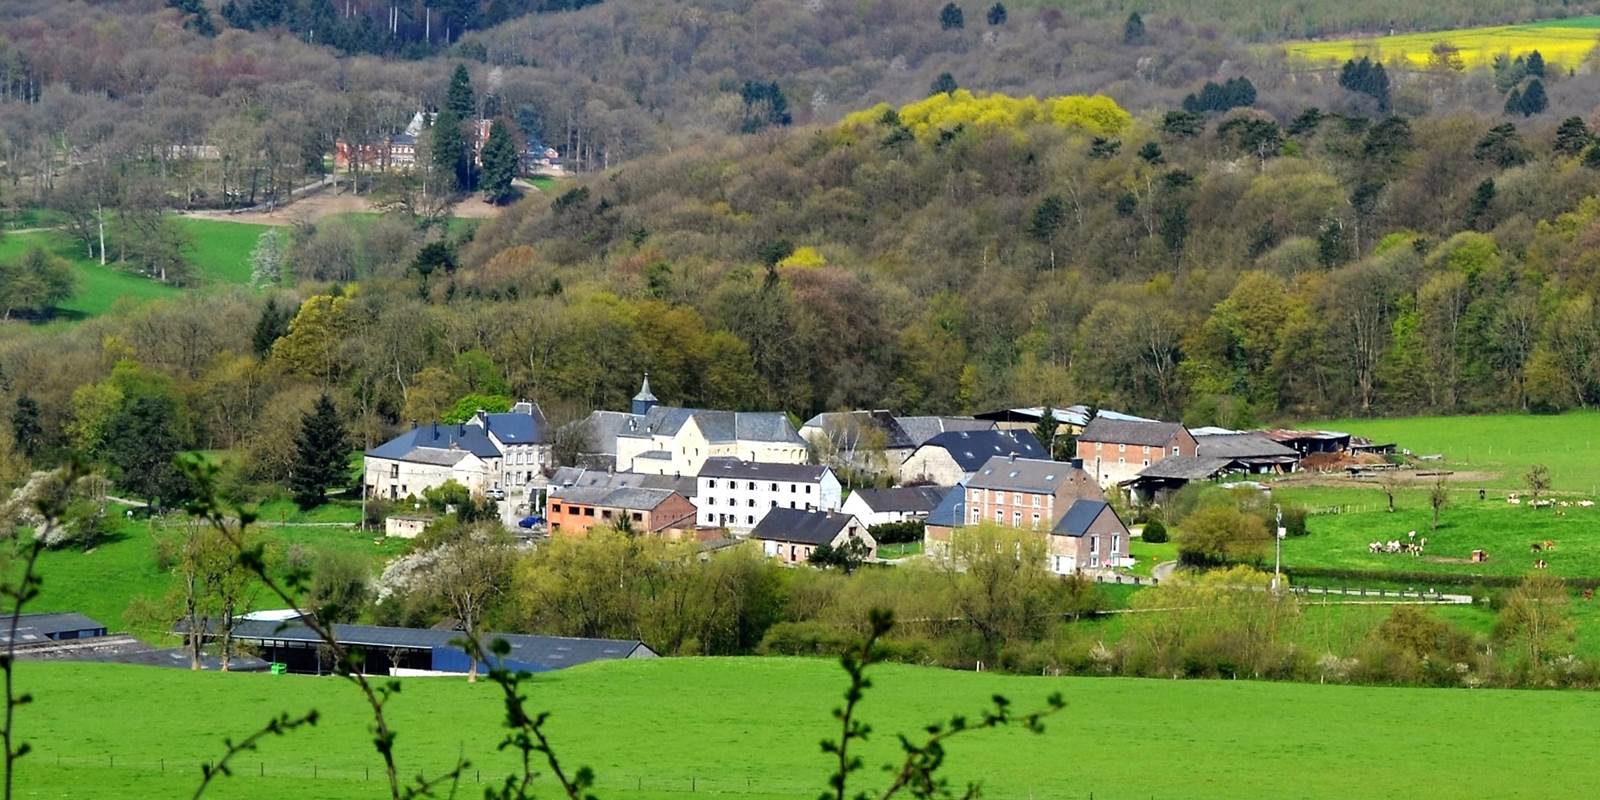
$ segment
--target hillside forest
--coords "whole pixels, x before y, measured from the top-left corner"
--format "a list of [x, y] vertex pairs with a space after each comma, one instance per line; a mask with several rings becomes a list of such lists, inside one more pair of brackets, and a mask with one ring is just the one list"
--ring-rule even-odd
[[[1082, 402], [1191, 423], [1235, 426], [1308, 416], [1566, 409], [1600, 401], [1600, 320], [1592, 246], [1599, 209], [1591, 73], [1521, 60], [1483, 69], [1413, 70], [1360, 61], [1312, 78], [1209, 23], [1162, 15], [1054, 23], [1051, 8], [1029, 5], [996, 16], [972, 8], [952, 27], [918, 3], [876, 3], [871, 21], [793, 4], [608, 3], [520, 18], [467, 34], [440, 54], [411, 60], [343, 55], [281, 26], [247, 31], [218, 17], [209, 35], [180, 4], [20, 4], [0, 36], [6, 205], [60, 209], [69, 235], [95, 254], [101, 219], [117, 259], [182, 258], [181, 247], [158, 248], [175, 206], [232, 203], [220, 186], [283, 186], [320, 175], [333, 138], [387, 134], [421, 108], [459, 103], [569, 144], [579, 176], [534, 193], [478, 227], [441, 225], [400, 199], [381, 217], [306, 222], [271, 234], [278, 262], [250, 288], [209, 288], [69, 325], [6, 324], [0, 338], [5, 407], [35, 409], [8, 450], [45, 461], [101, 449], [117, 418], [157, 427], [172, 448], [242, 449], [251, 479], [281, 482], [293, 457], [280, 434], [328, 390], [362, 446], [475, 399], [537, 398], [559, 422], [598, 408], [623, 408], [646, 370], [663, 401], [695, 406], [785, 409], [798, 417], [846, 407], [952, 414], [1006, 406]], [[606, 20], [617, 33], [675, 31], [615, 62], [603, 45], [511, 64], [522, 42]], [[905, 70], [850, 78], [851, 41], [903, 57]], [[670, 44], [687, 29], [654, 7], [718, 19], [714, 39]], [[789, 51], [762, 44], [786, 19], [827, 46]], [[776, 14], [772, 26], [741, 26], [719, 15], [757, 8]], [[207, 162], [176, 142], [235, 147], [239, 157]], [[108, 52], [111, 39], [138, 43], [117, 59], [69, 56]], [[470, 93], [450, 89], [458, 65], [469, 75]], [[819, 91], [811, 72], [841, 81]]]

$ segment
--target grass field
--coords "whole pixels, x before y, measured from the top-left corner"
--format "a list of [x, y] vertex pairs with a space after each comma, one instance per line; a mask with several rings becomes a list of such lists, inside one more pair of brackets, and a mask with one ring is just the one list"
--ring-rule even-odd
[[[138, 303], [178, 295], [183, 290], [117, 268], [115, 264], [104, 266], [86, 257], [81, 246], [59, 230], [25, 232], [0, 235], [0, 261], [19, 257], [32, 247], [41, 246], [71, 262], [78, 271], [80, 281], [77, 293], [57, 310], [65, 317], [72, 320], [107, 313], [119, 301]], [[195, 267], [199, 285], [246, 284], [250, 281], [249, 253], [267, 226], [185, 218], [179, 218], [176, 223], [189, 234], [192, 242], [187, 255]]]
[[[111, 540], [86, 553], [78, 550], [49, 551], [41, 557], [38, 570], [43, 579], [41, 594], [27, 606], [31, 612], [80, 611], [118, 631], [129, 627], [123, 616], [134, 598], [158, 598], [177, 582], [173, 573], [160, 569], [156, 562], [156, 537], [176, 534], [180, 521], [171, 522], [172, 529], [162, 528], [162, 521], [137, 520], [122, 523]], [[257, 529], [273, 543], [277, 552], [296, 544], [312, 552], [322, 548], [345, 550], [369, 556], [375, 572], [382, 561], [400, 552], [405, 543], [393, 539], [374, 544], [374, 535], [340, 527], [290, 526], [264, 525]], [[343, 515], [342, 507], [329, 506], [330, 511], [316, 511], [308, 518], [285, 515], [292, 521], [324, 521], [321, 517]], [[257, 607], [280, 607], [263, 589], [257, 601]], [[160, 635], [159, 631], [133, 630], [144, 637]], [[269, 510], [266, 519], [276, 521], [279, 515]]]
[[[980, 780], [988, 798], [1248, 798], [1386, 798], [1579, 797], [1600, 794], [1600, 772], [1583, 768], [1600, 697], [1591, 693], [1397, 689], [1233, 682], [1010, 677], [889, 665], [873, 668], [874, 684], [860, 710], [876, 733], [864, 751], [863, 780], [882, 785], [880, 767], [898, 755], [894, 736], [956, 712], [977, 712], [995, 692], [1028, 709], [1060, 690], [1069, 705], [1038, 737], [1016, 729], [975, 733], [952, 742], [946, 775], [957, 785]], [[361, 706], [352, 687], [334, 679], [216, 674], [109, 665], [23, 663], [19, 684], [37, 699], [19, 715], [19, 728], [35, 748], [19, 767], [20, 796], [95, 798], [184, 795], [192, 790], [200, 762], [217, 756], [223, 735], [237, 738], [279, 711], [323, 713], [317, 727], [263, 742], [260, 752], [245, 754], [211, 796], [222, 798], [343, 798], [384, 795]], [[837, 729], [829, 714], [843, 690], [842, 672], [828, 660], [772, 659], [671, 659], [591, 665], [542, 676], [531, 690], [533, 708], [553, 711], [549, 731], [565, 764], [594, 767], [600, 798], [669, 798], [693, 791], [753, 800], [815, 798], [830, 770], [817, 742]], [[501, 710], [495, 687], [452, 679], [412, 679], [390, 706], [402, 771], [438, 774], [462, 753], [474, 762], [461, 797], [479, 794], [475, 781], [499, 778], [509, 769], [508, 755], [495, 752]]]
[[1348, 59], [1369, 56], [1384, 62], [1402, 59], [1416, 66], [1427, 65], [1433, 47], [1443, 40], [1459, 48], [1461, 57], [1468, 67], [1487, 66], [1497, 54], [1523, 55], [1537, 49], [1548, 62], [1574, 67], [1582, 63], [1595, 48], [1600, 31], [1600, 17], [1592, 16], [1514, 25], [1491, 26], [1389, 36], [1291, 42], [1284, 47], [1291, 58], [1311, 62], [1342, 62]]
[[1305, 424], [1301, 427], [1343, 430], [1384, 442], [1394, 442], [1418, 455], [1440, 454], [1447, 468], [1494, 473], [1484, 483], [1489, 487], [1514, 488], [1521, 486], [1523, 476], [1531, 464], [1542, 463], [1549, 468], [1555, 490], [1581, 493], [1592, 498], [1600, 494], [1600, 411], [1576, 411], [1554, 416], [1511, 414], [1458, 417], [1420, 417], [1377, 419], [1349, 419]]

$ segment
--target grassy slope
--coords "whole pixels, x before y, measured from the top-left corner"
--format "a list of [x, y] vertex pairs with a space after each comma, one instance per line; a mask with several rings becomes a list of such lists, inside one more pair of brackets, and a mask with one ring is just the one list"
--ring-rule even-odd
[[[865, 780], [883, 781], [876, 767], [891, 760], [897, 748], [892, 736], [957, 711], [976, 711], [997, 691], [1026, 709], [1054, 690], [1068, 697], [1069, 709], [1039, 737], [1015, 730], [973, 734], [952, 744], [948, 775], [957, 783], [981, 779], [989, 797], [1159, 797], [1446, 798], [1591, 796], [1600, 791], [1600, 772], [1580, 768], [1600, 697], [1582, 693], [1386, 689], [1283, 684], [1001, 677], [903, 666], [880, 666], [862, 712], [878, 733], [865, 751]], [[176, 795], [193, 785], [197, 763], [218, 753], [222, 735], [238, 736], [276, 712], [318, 708], [324, 716], [318, 727], [264, 742], [214, 794], [237, 798], [380, 796], [379, 783], [363, 783], [363, 768], [377, 765], [354, 688], [332, 679], [210, 674], [102, 665], [23, 665], [21, 682], [38, 700], [22, 712], [21, 725], [36, 748], [19, 773], [24, 796], [123, 797]], [[549, 729], [567, 765], [588, 764], [598, 772], [600, 797], [667, 798], [694, 788], [732, 798], [815, 798], [829, 768], [816, 743], [835, 728], [828, 714], [842, 692], [842, 673], [828, 661], [791, 659], [676, 659], [585, 666], [542, 678], [532, 691], [535, 706], [555, 712]], [[462, 751], [491, 778], [505, 773], [509, 758], [494, 751], [499, 710], [494, 687], [453, 679], [409, 681], [390, 708], [404, 770], [437, 773]], [[1514, 741], [1517, 769], [1508, 769], [1503, 758]]]
[[1453, 468], [1491, 471], [1498, 474], [1488, 485], [1514, 488], [1522, 485], [1522, 476], [1531, 464], [1542, 463], [1549, 467], [1555, 489], [1600, 496], [1600, 411], [1578, 411], [1556, 416], [1510, 414], [1457, 417], [1421, 417], [1378, 419], [1350, 419], [1306, 424], [1306, 427], [1339, 429], [1387, 442], [1394, 442], [1418, 454], [1443, 454], [1445, 465]]
[[[114, 538], [87, 553], [75, 550], [49, 552], [42, 556], [38, 571], [44, 581], [39, 598], [29, 604], [29, 611], [80, 611], [117, 630], [127, 627], [123, 616], [131, 600], [138, 598], [158, 598], [176, 583], [173, 575], [158, 568], [155, 562], [156, 536], [178, 535], [178, 531], [153, 528], [148, 520], [139, 520], [122, 524]], [[404, 543], [389, 541], [374, 545], [374, 535], [337, 527], [262, 526], [258, 530], [280, 551], [294, 544], [311, 550], [331, 548], [358, 552], [372, 558], [374, 570], [385, 559], [398, 553]], [[278, 607], [263, 591], [257, 600], [260, 607]], [[337, 517], [341, 512], [317, 512]], [[148, 636], [154, 632], [135, 631]]]
[[[182, 290], [119, 269], [114, 265], [102, 266], [86, 257], [79, 245], [59, 230], [0, 235], [0, 259], [17, 258], [33, 246], [42, 246], [71, 262], [79, 271], [80, 283], [77, 293], [59, 309], [69, 317], [96, 316], [107, 312], [121, 299], [136, 303], [177, 295]], [[188, 253], [202, 284], [247, 284], [250, 279], [249, 254], [260, 234], [268, 226], [182, 218], [176, 221], [191, 236], [191, 246]]]
[[1468, 67], [1488, 65], [1497, 54], [1522, 55], [1537, 49], [1548, 62], [1572, 66], [1580, 64], [1596, 46], [1595, 33], [1600, 24], [1600, 17], [1583, 17], [1563, 20], [1548, 20], [1530, 24], [1493, 26], [1411, 34], [1289, 43], [1285, 48], [1292, 58], [1321, 62], [1339, 62], [1352, 57], [1371, 55], [1385, 61], [1402, 58], [1416, 65], [1426, 65], [1436, 42], [1447, 41], [1459, 48], [1462, 59]]

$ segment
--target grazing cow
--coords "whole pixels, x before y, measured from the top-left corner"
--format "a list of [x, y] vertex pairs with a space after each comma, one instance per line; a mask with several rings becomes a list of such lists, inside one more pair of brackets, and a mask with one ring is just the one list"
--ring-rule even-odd
[[1547, 568], [1547, 562], [1542, 558], [1536, 560], [1533, 565], [1534, 569], [1538, 569], [1542, 570]]
[[1546, 540], [1542, 542], [1542, 548], [1546, 551], [1553, 551], [1556, 547], [1556, 543], [1552, 540]]
[[1594, 587], [1585, 589], [1582, 593], [1582, 598], [1586, 601], [1592, 601], [1595, 593]]
[[1373, 541], [1368, 544], [1370, 554], [1375, 554], [1379, 553], [1383, 546], [1377, 541]]
[[1594, 506], [1595, 505], [1594, 501], [1588, 500], [1583, 500], [1578, 502], [1578, 505], [1585, 508]]
[[1476, 549], [1471, 552], [1470, 559], [1471, 563], [1483, 563], [1488, 561], [1488, 554], [1486, 550], [1480, 549]]
[[1507, 502], [1514, 505], [1520, 505], [1521, 503], [1520, 498], [1510, 497]]
[[1535, 542], [1530, 544], [1530, 552], [1536, 554], [1541, 552], [1543, 548], [1540, 543]]

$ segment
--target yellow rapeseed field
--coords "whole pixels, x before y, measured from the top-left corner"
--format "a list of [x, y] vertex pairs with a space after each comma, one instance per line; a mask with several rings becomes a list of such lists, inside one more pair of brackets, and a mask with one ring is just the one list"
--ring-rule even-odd
[[1600, 42], [1600, 17], [1580, 17], [1523, 24], [1460, 29], [1433, 32], [1319, 41], [1300, 41], [1288, 43], [1285, 47], [1292, 59], [1315, 62], [1341, 62], [1353, 57], [1369, 56], [1384, 62], [1403, 59], [1419, 66], [1426, 65], [1436, 44], [1442, 41], [1455, 46], [1465, 67], [1488, 65], [1497, 54], [1522, 55], [1537, 49], [1547, 62], [1573, 68], [1585, 60]]

